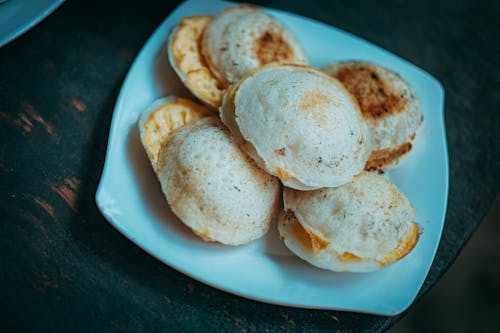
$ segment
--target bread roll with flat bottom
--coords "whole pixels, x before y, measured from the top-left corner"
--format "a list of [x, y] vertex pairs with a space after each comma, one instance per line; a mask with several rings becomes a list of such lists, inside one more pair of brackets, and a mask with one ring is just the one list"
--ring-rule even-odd
[[397, 261], [409, 253], [418, 242], [420, 228], [414, 220], [415, 211], [406, 197], [395, 185], [379, 175], [363, 171], [351, 182], [336, 188], [327, 188], [306, 192], [285, 188], [283, 197], [285, 210], [279, 217], [279, 232], [287, 247], [299, 257], [315, 266], [333, 271], [364, 272], [374, 271]]
[[263, 65], [271, 63], [286, 63], [307, 64], [307, 59], [301, 46], [291, 31], [275, 18], [259, 8], [246, 5], [242, 5], [228, 8], [218, 13], [208, 25], [203, 33], [201, 44], [202, 53], [207, 64], [213, 74], [226, 86], [236, 82], [243, 77], [246, 73]]
[[324, 72], [338, 79], [355, 98], [360, 106], [363, 118], [368, 127], [369, 137], [372, 142], [373, 149], [365, 168], [371, 170], [389, 168], [397, 164], [398, 160], [412, 149], [412, 142], [417, 130], [421, 124], [423, 119], [421, 104], [414, 90], [409, 83], [396, 73], [382, 66], [364, 62], [351, 61], [331, 64], [323, 68]]
[[261, 237], [269, 230], [271, 224], [277, 217], [280, 204], [280, 185], [277, 179], [267, 174], [233, 143], [230, 133], [217, 117], [205, 117], [176, 130], [163, 144], [159, 153], [157, 174], [163, 191], [172, 210], [192, 231], [206, 241], [216, 241], [223, 244], [234, 245], [244, 244]]
[[370, 150], [366, 138], [366, 129], [361, 120], [361, 114], [356, 102], [338, 81], [311, 67], [295, 65], [268, 65], [249, 73], [225, 94], [220, 111], [221, 119], [232, 132], [238, 142], [257, 163], [269, 173], [278, 177], [285, 186], [305, 190], [338, 186], [351, 181], [353, 176], [364, 169]]

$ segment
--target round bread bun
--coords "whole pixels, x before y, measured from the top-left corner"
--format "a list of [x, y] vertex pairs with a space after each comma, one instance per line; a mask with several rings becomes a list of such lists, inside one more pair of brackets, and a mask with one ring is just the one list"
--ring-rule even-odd
[[353, 176], [362, 171], [366, 163], [370, 150], [365, 139], [366, 132], [357, 103], [338, 81], [313, 68], [299, 65], [267, 65], [246, 75], [240, 82], [229, 89], [223, 99], [223, 103], [220, 109], [221, 119], [232, 132], [236, 140], [259, 165], [269, 173], [278, 177], [286, 186], [303, 190], [310, 190], [325, 187], [335, 187], [351, 181]]
[[421, 104], [413, 87], [396, 73], [379, 65], [363, 62], [352, 61], [331, 64], [323, 68], [324, 72], [338, 79], [355, 98], [360, 106], [363, 117], [368, 127], [370, 138], [372, 142], [373, 150], [366, 166], [367, 170], [381, 169], [396, 165], [399, 158], [411, 150], [413, 138], [423, 119]]
[[218, 108], [221, 102], [223, 87], [209, 69], [206, 65], [200, 50], [200, 42], [201, 36], [206, 27], [213, 18], [212, 16], [189, 16], [181, 19], [179, 25], [174, 29], [170, 35], [168, 45], [168, 55], [170, 63], [176, 73], [188, 90], [201, 101], [212, 109]]
[[336, 188], [326, 188], [314, 191], [303, 192], [285, 188], [284, 193], [284, 203], [285, 211], [280, 215], [279, 232], [287, 247], [299, 257], [317, 267], [334, 271], [365, 272], [373, 271], [393, 263], [405, 256], [412, 250], [418, 241], [421, 229], [413, 220], [415, 213], [414, 209], [404, 194], [392, 183], [379, 175], [364, 171], [356, 176], [352, 182]]
[[286, 27], [273, 17], [260, 9], [246, 5], [241, 5], [221, 11], [208, 25], [203, 33], [202, 42], [202, 52], [206, 61], [212, 72], [219, 80], [227, 85], [236, 82], [248, 72], [263, 65], [275, 62], [280, 63], [293, 63], [306, 64], [307, 60], [304, 51], [294, 36]]
[[162, 189], [173, 212], [196, 234], [206, 241], [214, 241], [230, 245], [240, 245], [261, 237], [268, 231], [272, 222], [276, 220], [280, 205], [280, 185], [277, 179], [267, 174], [261, 169], [243, 152], [232, 142], [230, 133], [215, 116], [200, 119], [177, 130], [166, 140], [160, 151], [158, 163], [158, 176]]
[[168, 96], [154, 101], [141, 115], [138, 123], [141, 141], [144, 147], [148, 157], [154, 169], [156, 170], [159, 152], [162, 144], [173, 131], [189, 123], [208, 115], [210, 112], [204, 107], [187, 99], [174, 96]]

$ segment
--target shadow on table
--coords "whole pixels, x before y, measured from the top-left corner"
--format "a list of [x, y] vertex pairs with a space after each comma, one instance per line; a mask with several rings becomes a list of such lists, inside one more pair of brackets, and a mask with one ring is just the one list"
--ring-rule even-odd
[[496, 199], [487, 215], [462, 252], [446, 274], [420, 303], [404, 318], [388, 331], [391, 333], [446, 332], [493, 332], [498, 330], [498, 322], [497, 317], [500, 312], [500, 253], [500, 199], [500, 194], [497, 194]]

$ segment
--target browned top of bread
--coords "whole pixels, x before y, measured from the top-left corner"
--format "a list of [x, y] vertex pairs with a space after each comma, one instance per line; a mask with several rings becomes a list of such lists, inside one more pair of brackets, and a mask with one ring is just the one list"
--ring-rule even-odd
[[287, 41], [283, 38], [282, 34], [276, 32], [272, 30], [265, 30], [261, 35], [261, 36], [254, 41], [254, 48], [257, 58], [261, 65], [263, 65], [275, 62], [284, 62], [288, 60], [292, 61], [296, 58], [293, 50]]
[[359, 61], [346, 61], [331, 64], [323, 68], [326, 73], [338, 79], [352, 95], [359, 105], [364, 121], [368, 129], [373, 152], [366, 168], [370, 170], [395, 166], [397, 161], [411, 149], [411, 142], [423, 120], [423, 111], [422, 106], [415, 90], [410, 83], [405, 80], [397, 73], [381, 65]]
[[381, 80], [375, 68], [362, 63], [353, 63], [342, 67], [336, 74], [335, 77], [344, 84], [347, 90], [351, 92], [359, 103], [362, 112], [365, 117], [380, 118], [385, 116], [402, 112], [407, 104], [407, 100], [403, 95], [399, 93], [384, 80]]
[[298, 41], [289, 29], [269, 14], [257, 8], [248, 6], [234, 6], [219, 12], [211, 23], [204, 30], [201, 42], [201, 50], [209, 68], [219, 80], [227, 85], [238, 82], [246, 73], [265, 64], [274, 63], [298, 63], [303, 64], [307, 63], [306, 57]]

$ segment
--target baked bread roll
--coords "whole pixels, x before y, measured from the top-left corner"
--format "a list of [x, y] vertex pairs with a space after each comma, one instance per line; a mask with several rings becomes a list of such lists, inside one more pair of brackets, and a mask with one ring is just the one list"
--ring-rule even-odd
[[230, 133], [215, 116], [203, 118], [178, 129], [170, 135], [162, 145], [159, 154], [157, 166], [157, 175], [163, 191], [172, 210], [192, 231], [206, 241], [214, 241], [230, 245], [240, 245], [261, 237], [268, 231], [272, 222], [276, 220], [280, 204], [280, 185], [277, 179], [267, 174], [261, 169], [243, 152], [232, 142]]
[[246, 5], [242, 5], [223, 10], [215, 16], [214, 20], [207, 25], [202, 37], [202, 53], [212, 73], [226, 86], [239, 80], [249, 71], [270, 63], [293, 63], [306, 64], [307, 60], [305, 54], [295, 36], [281, 23], [272, 16], [257, 8]]
[[280, 215], [279, 232], [287, 247], [299, 257], [315, 266], [333, 271], [364, 272], [374, 271], [397, 261], [409, 253], [418, 242], [420, 229], [414, 219], [415, 211], [405, 195], [393, 184], [379, 175], [364, 171], [356, 176], [353, 181], [336, 188], [325, 188], [314, 191], [298, 191], [288, 188], [284, 188], [284, 212]]
[[324, 72], [338, 79], [355, 98], [360, 106], [363, 118], [368, 127], [370, 140], [372, 143], [373, 149], [366, 166], [366, 170], [382, 169], [396, 165], [399, 158], [410, 151], [412, 146], [412, 141], [423, 119], [421, 104], [412, 86], [396, 73], [379, 65], [363, 62], [352, 61], [331, 64], [323, 68]]
[[236, 140], [259, 165], [269, 173], [276, 176], [288, 187], [304, 190], [338, 186], [351, 181], [353, 176], [363, 170], [371, 149], [367, 144], [365, 126], [361, 120], [361, 114], [356, 103], [340, 82], [311, 67], [296, 65], [268, 65], [249, 73], [237, 84], [231, 87], [225, 95], [220, 110], [221, 119], [234, 135]]

